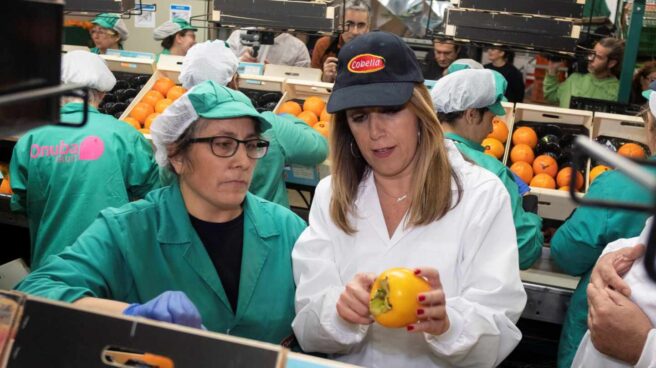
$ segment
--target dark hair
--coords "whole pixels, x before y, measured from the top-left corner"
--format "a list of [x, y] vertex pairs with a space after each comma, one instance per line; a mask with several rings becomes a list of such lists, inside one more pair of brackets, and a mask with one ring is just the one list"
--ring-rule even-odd
[[433, 39], [433, 44], [437, 43], [444, 44], [452, 44], [454, 47], [454, 51], [459, 53], [461, 45], [457, 44], [454, 40], [451, 39], [438, 37]]
[[[437, 116], [440, 123], [446, 123], [452, 125], [459, 119], [463, 117], [465, 112], [466, 111], [458, 111], [454, 112], [446, 113], [441, 112], [437, 112]], [[487, 106], [482, 108], [474, 108], [480, 113], [478, 114], [482, 115], [488, 110]]]
[[165, 38], [161, 41], [161, 47], [165, 49], [169, 49], [173, 46], [176, 36], [179, 35], [182, 37], [186, 36], [187, 31], [188, 32], [192, 32], [194, 30], [192, 30], [186, 29], [188, 30], [183, 30], [176, 33]]
[[621, 69], [624, 50], [624, 41], [614, 38], [607, 37], [609, 38], [603, 38], [597, 43], [601, 45], [605, 48], [610, 49], [608, 56], [608, 61], [615, 60], [617, 64], [611, 68], [611, 73], [617, 77], [619, 77]]
[[499, 47], [489, 47], [488, 50], [493, 49], [498, 50], [504, 52], [503, 58], [505, 62], [509, 64], [514, 64], [515, 52], [510, 50], [509, 48], [502, 46]]
[[633, 102], [642, 103], [644, 100], [642, 93], [643, 91], [641, 83], [641, 78], [647, 78], [650, 73], [656, 72], [656, 61], [651, 61], [645, 63], [636, 73], [633, 78], [632, 83], [632, 93], [636, 100]]

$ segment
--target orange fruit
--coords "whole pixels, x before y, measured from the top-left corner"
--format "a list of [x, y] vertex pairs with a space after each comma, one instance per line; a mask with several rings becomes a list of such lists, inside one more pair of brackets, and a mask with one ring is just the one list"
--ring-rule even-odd
[[519, 161], [511, 164], [510, 170], [515, 174], [523, 181], [527, 184], [529, 184], [534, 175], [532, 166], [528, 163], [523, 161]]
[[[571, 178], [572, 172], [572, 167], [565, 167], [558, 172], [556, 179], [557, 185], [561, 187], [569, 186]], [[575, 190], [580, 191], [583, 187], [584, 182], [583, 175], [579, 172], [577, 170], [576, 174], [577, 178], [576, 179], [576, 183]]]
[[287, 101], [280, 105], [280, 106], [277, 112], [277, 114], [285, 114], [285, 113], [297, 116], [302, 112], [302, 110], [301, 105], [294, 101]]
[[149, 95], [147, 94], [142, 98], [140, 102], [143, 103], [145, 103], [153, 107], [154, 108], [157, 102], [161, 100], [162, 99], [158, 99], [155, 95]]
[[306, 122], [309, 126], [312, 126], [318, 122], [318, 118], [316, 114], [314, 112], [308, 111], [302, 111], [297, 117], [302, 120]]
[[494, 157], [498, 159], [502, 159], [505, 149], [505, 148], [502, 142], [495, 138], [485, 138], [481, 143], [485, 150], [485, 153]]
[[609, 167], [604, 165], [598, 165], [591, 169], [589, 176], [591, 182], [595, 180], [599, 175], [607, 171], [609, 171], [613, 169]]
[[326, 105], [326, 104], [322, 98], [315, 96], [311, 96], [306, 99], [303, 104], [303, 110], [305, 111], [309, 111], [313, 112], [318, 118], [321, 115]]
[[526, 127], [520, 127], [515, 130], [512, 136], [513, 145], [523, 144], [527, 144], [529, 146], [533, 149], [537, 145], [538, 139], [536, 132], [532, 128]]
[[562, 186], [558, 188], [558, 190], [563, 191], [569, 192], [569, 186]]
[[646, 156], [645, 150], [639, 145], [635, 143], [626, 143], [619, 148], [618, 153], [619, 154], [626, 157], [633, 158], [644, 159]]
[[165, 99], [158, 101], [155, 107], [155, 112], [160, 113], [162, 113], [167, 107], [173, 103], [173, 101], [167, 98], [168, 99]]
[[534, 176], [529, 185], [533, 187], [537, 187], [551, 189], [555, 189], [556, 187], [556, 183], [553, 177], [549, 175], [544, 173], [541, 173]]
[[150, 130], [149, 129], [145, 129], [145, 128], [143, 129], [139, 129], [139, 133], [140, 132], [143, 134], [150, 134]]
[[558, 165], [555, 159], [548, 155], [541, 155], [536, 157], [533, 163], [533, 170], [536, 175], [543, 173], [547, 174], [553, 178], [555, 178], [558, 171]]
[[501, 118], [495, 117], [492, 122], [492, 132], [488, 134], [488, 138], [494, 138], [498, 139], [501, 143], [506, 143], [508, 138], [509, 132], [508, 128], [506, 124]]
[[157, 80], [152, 88], [152, 90], [153, 90], [160, 92], [163, 96], [166, 96], [169, 90], [170, 89], [175, 86], [175, 84], [171, 79], [163, 77]]
[[144, 97], [147, 96], [151, 96], [157, 99], [157, 101], [164, 99], [164, 95], [158, 91], [154, 90], [151, 90], [147, 92]]
[[132, 117], [127, 117], [122, 120], [122, 121], [131, 125], [136, 129], [141, 129], [141, 123], [136, 119]]
[[326, 108], [324, 108], [319, 117], [319, 120], [325, 122], [327, 122], [331, 121], [332, 116], [333, 115], [328, 113]]
[[139, 123], [143, 123], [148, 116], [154, 112], [153, 106], [150, 105], [145, 103], [139, 103], [130, 111], [129, 116], [135, 118]]
[[188, 91], [186, 89], [180, 86], [172, 86], [168, 91], [166, 95], [166, 98], [171, 100], [174, 101]]
[[510, 158], [512, 163], [521, 162], [525, 162], [529, 164], [532, 164], [535, 158], [535, 155], [532, 148], [526, 144], [518, 144], [512, 148], [510, 154]]
[[320, 121], [313, 125], [313, 129], [317, 131], [327, 139], [329, 138], [330, 128], [330, 123], [326, 121]]
[[147, 117], [144, 123], [144, 129], [145, 129], [149, 130], [155, 118], [161, 114], [157, 112], [154, 112]]
[[13, 194], [10, 183], [10, 179], [9, 176], [5, 176], [2, 180], [2, 182], [0, 185], [0, 194]]

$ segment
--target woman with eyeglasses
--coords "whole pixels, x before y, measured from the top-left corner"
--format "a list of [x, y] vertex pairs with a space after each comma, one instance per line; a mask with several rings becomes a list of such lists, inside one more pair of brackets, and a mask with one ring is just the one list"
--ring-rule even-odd
[[171, 105], [152, 125], [151, 130], [158, 165], [174, 172], [178, 179], [172, 185], [149, 193], [145, 199], [117, 208], [106, 209], [69, 249], [48, 259], [42, 267], [25, 278], [16, 288], [20, 291], [93, 309], [139, 316], [196, 327], [203, 325], [209, 330], [278, 344], [292, 333], [295, 285], [292, 274], [291, 253], [294, 243], [307, 224], [288, 209], [247, 193], [256, 162], [267, 153], [268, 142], [260, 138], [260, 132], [268, 124], [254, 108], [247, 96], [209, 81], [198, 85]]
[[97, 54], [105, 54], [108, 49], [123, 49], [122, 43], [128, 39], [128, 31], [126, 26], [122, 19], [117, 14], [102, 13], [92, 20], [93, 27], [90, 31], [91, 38], [95, 45], [90, 51]]

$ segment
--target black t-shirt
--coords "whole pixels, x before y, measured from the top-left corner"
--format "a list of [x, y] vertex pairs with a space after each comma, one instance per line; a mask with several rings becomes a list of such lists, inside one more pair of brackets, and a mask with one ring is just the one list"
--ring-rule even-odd
[[230, 221], [223, 223], [214, 223], [201, 220], [189, 215], [192, 225], [198, 234], [205, 247], [207, 252], [213, 263], [216, 269], [228, 299], [231, 305], [233, 312], [236, 313], [237, 307], [243, 247], [244, 217], [243, 212], [238, 217]]
[[497, 67], [491, 63], [484, 65], [485, 68], [497, 71], [504, 76], [508, 83], [505, 95], [509, 102], [518, 102], [520, 103], [524, 101], [525, 86], [522, 73], [512, 64], [508, 63], [501, 67]]

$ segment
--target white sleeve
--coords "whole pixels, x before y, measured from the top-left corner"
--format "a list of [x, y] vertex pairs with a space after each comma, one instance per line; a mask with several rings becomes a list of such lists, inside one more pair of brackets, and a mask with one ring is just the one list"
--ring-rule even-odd
[[649, 333], [647, 339], [643, 348], [642, 353], [638, 362], [635, 366], [635, 368], [652, 368], [656, 367], [656, 329], [652, 328]]
[[289, 41], [293, 41], [293, 47], [296, 49], [295, 54], [295, 59], [293, 62], [293, 66], [309, 68], [311, 64], [311, 60], [308, 48], [301, 40], [292, 35], [288, 35], [291, 37]]
[[297, 240], [292, 253], [294, 279], [297, 285], [295, 301], [296, 315], [292, 325], [295, 335], [304, 351], [309, 352], [337, 353], [344, 354], [349, 353], [350, 348], [360, 343], [366, 335], [369, 326], [352, 324], [345, 321], [337, 314], [336, 306], [337, 301], [345, 286], [340, 277], [336, 264], [331, 236], [341, 231], [330, 221], [329, 212], [330, 189], [330, 177], [322, 180], [317, 187], [309, 216], [309, 225]]
[[241, 43], [240, 38], [241, 30], [238, 29], [233, 31], [229, 37], [226, 42], [227, 42], [230, 48], [233, 52], [237, 58], [239, 58], [243, 52], [244, 47]]
[[499, 180], [491, 180], [484, 184], [472, 189], [480, 194], [474, 204], [476, 208], [465, 212], [473, 214], [472, 218], [464, 219], [468, 224], [462, 240], [464, 249], [461, 255], [459, 277], [461, 281], [459, 296], [447, 297], [446, 303], [450, 324], [449, 330], [440, 336], [424, 335], [433, 353], [455, 366], [496, 367], [508, 356], [521, 340], [521, 332], [515, 325], [521, 314], [526, 302], [526, 295], [520, 277], [518, 265], [518, 251], [509, 198], [508, 194]]

